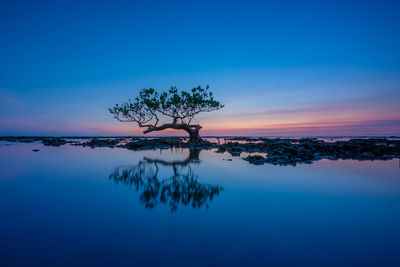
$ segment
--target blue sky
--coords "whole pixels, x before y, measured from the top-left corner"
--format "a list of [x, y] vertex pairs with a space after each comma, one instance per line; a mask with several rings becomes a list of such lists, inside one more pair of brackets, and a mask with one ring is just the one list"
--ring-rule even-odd
[[107, 112], [109, 106], [133, 96], [142, 88], [152, 87], [164, 90], [173, 85], [183, 88], [209, 84], [216, 95], [227, 106], [222, 110], [199, 118], [206, 134], [281, 135], [295, 135], [400, 134], [400, 20], [399, 15], [400, 5], [397, 1], [295, 1], [8, 1], [0, 5], [0, 134], [37, 135], [140, 134], [140, 128], [115, 122]]

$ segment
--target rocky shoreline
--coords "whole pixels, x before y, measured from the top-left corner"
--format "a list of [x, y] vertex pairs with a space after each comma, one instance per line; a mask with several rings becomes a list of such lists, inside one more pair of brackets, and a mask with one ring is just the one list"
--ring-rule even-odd
[[[329, 142], [315, 138], [276, 138], [234, 137], [210, 137], [218, 142], [210, 142], [200, 145], [191, 145], [187, 143], [187, 139], [182, 137], [152, 137], [148, 138], [140, 137], [19, 137], [9, 136], [7, 137], [0, 137], [0, 141], [30, 143], [35, 142], [39, 142], [46, 146], [60, 146], [68, 144], [78, 146], [97, 148], [123, 148], [131, 150], [165, 149], [176, 148], [205, 149], [215, 149], [215, 153], [228, 153], [235, 157], [239, 157], [244, 153], [248, 155], [242, 158], [252, 164], [259, 165], [266, 163], [276, 165], [290, 165], [294, 166], [301, 163], [308, 164], [321, 159], [328, 159], [335, 160], [342, 159], [365, 160], [388, 160], [396, 158], [400, 158], [400, 141], [399, 137], [354, 138], [344, 141], [329, 140]], [[220, 143], [220, 139], [224, 140], [223, 144]]]

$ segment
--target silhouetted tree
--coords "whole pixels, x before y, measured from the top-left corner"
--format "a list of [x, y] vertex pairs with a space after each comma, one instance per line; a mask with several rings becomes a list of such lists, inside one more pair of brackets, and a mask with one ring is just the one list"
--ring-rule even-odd
[[[145, 204], [145, 208], [153, 208], [159, 203], [164, 203], [169, 205], [172, 211], [176, 211], [179, 204], [186, 205], [190, 205], [195, 208], [199, 208], [203, 206], [209, 207], [209, 203], [212, 201], [214, 196], [219, 195], [223, 188], [219, 186], [206, 184], [202, 184], [197, 181], [198, 177], [193, 171], [190, 166], [191, 163], [199, 163], [199, 156], [200, 150], [191, 149], [189, 155], [185, 160], [177, 161], [167, 161], [159, 159], [152, 159], [144, 157], [137, 165], [126, 167], [118, 167], [110, 174], [110, 178], [116, 183], [121, 183], [129, 186], [140, 192], [140, 201]], [[158, 179], [160, 165], [173, 167], [173, 175], [165, 179]]]
[[[176, 87], [172, 87], [169, 91], [165, 92], [159, 93], [153, 88], [141, 90], [138, 97], [121, 105], [117, 104], [112, 108], [109, 109], [110, 113], [118, 120], [122, 122], [133, 122], [137, 123], [139, 127], [143, 127], [148, 128], [142, 133], [146, 134], [155, 131], [161, 131], [167, 129], [185, 130], [189, 135], [189, 142], [193, 144], [200, 144], [204, 142], [200, 137], [199, 131], [202, 127], [197, 124], [191, 124], [194, 117], [201, 112], [209, 112], [220, 109], [224, 107], [220, 102], [214, 100], [212, 92], [208, 91], [209, 87], [203, 88], [199, 86], [194, 88], [189, 91], [179, 91]], [[159, 125], [158, 124], [162, 118], [168, 118], [173, 121], [166, 123]]]

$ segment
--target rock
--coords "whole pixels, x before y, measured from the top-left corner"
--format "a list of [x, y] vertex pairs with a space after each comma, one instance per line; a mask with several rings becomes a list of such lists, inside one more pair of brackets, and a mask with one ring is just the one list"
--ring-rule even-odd
[[[189, 146], [186, 142], [185, 144], [181, 138], [166, 137], [168, 138], [141, 139], [135, 140], [131, 142], [129, 142], [123, 145], [119, 145], [118, 147], [125, 148], [132, 150], [158, 149], [167, 149], [175, 147], [189, 147]], [[202, 148], [202, 145], [198, 145], [196, 146], [190, 148]], [[204, 148], [205, 147], [210, 145], [209, 144], [205, 144]]]
[[38, 149], [32, 149], [33, 152], [37, 152], [41, 150]]
[[223, 146], [219, 146], [217, 150], [216, 149], [216, 153], [222, 153], [226, 152], [226, 147]]
[[373, 153], [369, 152], [363, 152], [360, 156], [364, 158], [374, 158], [375, 156]]
[[42, 141], [43, 145], [48, 146], [59, 146], [64, 145], [68, 142], [66, 140], [58, 138], [47, 138], [43, 140]]
[[261, 165], [266, 163], [267, 162], [268, 162], [267, 158], [264, 157], [259, 155], [249, 155], [248, 157], [244, 158], [242, 158], [252, 164], [257, 165]]
[[92, 148], [101, 147], [107, 147], [112, 148], [119, 143], [119, 140], [115, 139], [93, 139], [87, 142], [81, 143], [79, 143], [75, 145], [80, 145], [85, 147], [88, 146]]
[[238, 145], [234, 145], [236, 146], [230, 146], [226, 149], [228, 153], [229, 153], [233, 156], [240, 156], [240, 154], [246, 149]]

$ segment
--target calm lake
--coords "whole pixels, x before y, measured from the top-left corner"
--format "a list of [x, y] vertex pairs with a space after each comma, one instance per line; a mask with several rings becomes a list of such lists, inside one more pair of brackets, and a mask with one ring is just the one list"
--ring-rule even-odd
[[234, 158], [228, 153], [219, 154], [212, 150], [193, 150], [185, 149], [134, 151], [118, 148], [92, 148], [68, 145], [57, 147], [46, 147], [39, 143], [14, 143], [0, 142], [0, 266], [29, 265], [106, 265], [209, 266], [265, 266], [269, 265], [326, 266], [400, 266], [400, 171], [398, 159], [385, 161], [325, 160], [295, 166], [252, 165], [242, 159], [246, 154]]

